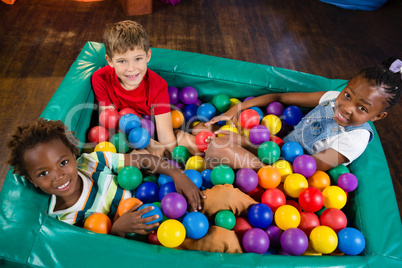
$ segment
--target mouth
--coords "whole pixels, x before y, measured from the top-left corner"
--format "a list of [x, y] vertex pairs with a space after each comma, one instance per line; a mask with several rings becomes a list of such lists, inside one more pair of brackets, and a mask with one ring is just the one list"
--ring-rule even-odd
[[141, 74], [137, 73], [139, 74], [131, 75], [126, 75], [125, 77], [130, 80], [136, 80], [139, 76]]
[[59, 186], [56, 188], [60, 191], [64, 191], [68, 190], [70, 186], [71, 180], [68, 181], [64, 184], [60, 186]]
[[340, 113], [338, 109], [335, 114], [335, 115], [340, 122], [345, 122], [345, 123], [350, 121], [350, 119]]

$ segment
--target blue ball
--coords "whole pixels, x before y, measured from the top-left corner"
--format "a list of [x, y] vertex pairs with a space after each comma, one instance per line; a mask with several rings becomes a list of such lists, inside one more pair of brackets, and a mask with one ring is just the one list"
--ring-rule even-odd
[[[147, 224], [152, 224], [158, 222], [162, 222], [163, 218], [163, 214], [160, 208], [157, 206], [153, 204], [144, 204], [137, 210], [140, 210], [144, 208], [152, 206], [153, 208], [154, 209], [146, 213], [141, 216], [142, 218], [146, 218], [152, 216], [157, 215], [160, 216], [156, 219], [150, 222], [144, 223]], [[155, 227], [154, 229], [156, 229]], [[153, 230], [152, 228], [151, 230]]]
[[128, 137], [129, 142], [133, 148], [134, 147], [136, 149], [142, 149], [148, 146], [148, 145], [150, 141], [150, 133], [145, 129], [141, 127], [138, 127], [131, 130]]
[[338, 248], [344, 253], [348, 255], [357, 255], [361, 253], [364, 249], [365, 247], [365, 239], [361, 232], [360, 231], [356, 229], [351, 227], [347, 227], [339, 231], [337, 235], [338, 237]]
[[265, 228], [269, 226], [272, 222], [273, 218], [273, 213], [271, 209], [268, 205], [261, 203], [257, 204], [256, 204], [251, 207], [248, 213], [248, 218], [251, 225], [256, 228]]
[[290, 106], [286, 108], [283, 113], [283, 118], [286, 123], [293, 126], [297, 125], [299, 123], [303, 116], [302, 112], [298, 107], [294, 106]]
[[159, 199], [162, 200], [165, 195], [172, 192], [176, 192], [176, 190], [174, 182], [168, 182], [160, 186], [159, 193]]
[[257, 111], [258, 115], [259, 113], [260, 120], [262, 120], [264, 116], [263, 112], [262, 111], [259, 107], [254, 106], [254, 107], [249, 108], [252, 109], [256, 111]]
[[124, 133], [129, 134], [131, 130], [132, 130], [141, 126], [141, 123], [139, 117], [134, 114], [126, 114], [120, 118], [119, 123], [119, 127]]
[[197, 118], [197, 112], [198, 106], [195, 104], [188, 104], [190, 105], [186, 105], [183, 109], [183, 114], [186, 121], [187, 122], [191, 122], [196, 120]]
[[182, 222], [186, 230], [186, 236], [192, 239], [199, 239], [205, 236], [209, 228], [209, 224], [208, 220], [206, 216], [200, 212], [189, 212], [184, 218]]
[[142, 201], [144, 203], [151, 203], [159, 201], [159, 190], [158, 186], [154, 183], [150, 182], [144, 182], [138, 186], [135, 193], [135, 197]]
[[165, 184], [169, 182], [174, 182], [172, 177], [169, 176], [164, 174], [160, 174], [158, 178], [158, 186], [160, 187]]
[[212, 182], [211, 181], [211, 174], [212, 170], [210, 169], [206, 169], [202, 171], [201, 174], [203, 181], [202, 185], [204, 185], [202, 186], [208, 189], [213, 187], [214, 186]]
[[189, 170], [185, 170], [184, 172], [197, 187], [197, 188], [201, 188], [202, 184], [203, 184], [203, 180], [201, 174], [197, 170], [187, 169]]
[[282, 146], [281, 151], [281, 156], [287, 161], [291, 163], [293, 163], [293, 162], [298, 156], [303, 155], [303, 150], [302, 146], [299, 143], [292, 141], [288, 142], [287, 142]]
[[211, 120], [216, 114], [216, 109], [212, 104], [208, 103], [204, 103], [199, 106], [197, 110], [197, 116], [199, 120], [203, 122], [207, 122]]

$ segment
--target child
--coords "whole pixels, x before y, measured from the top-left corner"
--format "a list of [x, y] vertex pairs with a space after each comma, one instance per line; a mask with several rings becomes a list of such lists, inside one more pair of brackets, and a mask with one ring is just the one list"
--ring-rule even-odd
[[[97, 70], [92, 77], [92, 84], [95, 95], [98, 102], [100, 113], [107, 108], [119, 110], [126, 108], [132, 108], [138, 116], [143, 115], [154, 115], [157, 133], [160, 144], [153, 139], [147, 147], [145, 153], [150, 153], [160, 157], [171, 152], [177, 145], [175, 134], [173, 131], [170, 103], [167, 82], [146, 66], [151, 57], [151, 51], [147, 34], [144, 28], [139, 24], [133, 21], [126, 20], [108, 26], [104, 33], [104, 43], [106, 51], [106, 59], [109, 65]], [[189, 135], [178, 131], [181, 137]], [[193, 150], [192, 154], [199, 153], [197, 150]], [[193, 141], [196, 137], [190, 137]]]
[[[274, 101], [280, 102], [286, 105], [293, 105], [305, 107], [317, 106], [300, 121], [291, 133], [284, 138], [284, 142], [295, 141], [299, 143], [307, 153], [313, 156], [317, 163], [317, 170], [325, 171], [340, 164], [349, 164], [363, 153], [367, 145], [373, 137], [373, 132], [367, 121], [375, 121], [385, 118], [389, 110], [400, 98], [402, 84], [401, 80], [402, 66], [402, 61], [394, 59], [389, 59], [382, 65], [363, 69], [350, 80], [341, 93], [336, 91], [307, 93], [276, 93], [260, 96], [234, 106], [223, 115], [213, 118], [206, 126], [213, 124], [221, 120], [232, 120], [235, 126], [239, 112], [254, 106], [265, 106]], [[206, 152], [206, 159], [226, 159], [233, 168], [238, 168], [236, 162], [243, 163], [243, 167], [249, 167], [257, 170], [263, 166], [256, 155], [257, 147], [250, 144], [244, 138], [232, 139], [226, 137], [216, 139], [209, 146]], [[254, 153], [250, 155], [250, 151]]]

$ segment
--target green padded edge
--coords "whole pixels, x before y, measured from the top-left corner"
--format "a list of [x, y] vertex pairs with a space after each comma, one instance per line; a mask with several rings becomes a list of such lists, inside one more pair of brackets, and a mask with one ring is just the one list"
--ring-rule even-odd
[[[360, 256], [325, 256], [319, 257], [246, 254], [229, 254], [176, 250], [107, 235], [96, 234], [77, 227], [68, 225], [48, 217], [46, 213], [49, 196], [41, 193], [23, 179], [8, 172], [0, 197], [0, 266], [13, 267], [116, 267], [122, 266], [173, 267], [187, 266], [196, 267], [340, 267], [400, 267], [402, 263], [402, 226], [394, 192], [387, 164], [380, 141], [377, 134], [361, 157], [350, 166], [350, 170], [359, 178], [359, 185], [354, 194], [350, 196], [349, 206], [355, 213], [349, 219], [353, 225], [363, 232], [366, 240], [366, 249]], [[309, 74], [263, 65], [180, 51], [152, 48], [152, 57], [148, 67], [163, 77], [169, 85], [179, 87], [192, 86], [197, 89], [201, 98], [209, 102], [216, 93], [227, 94], [232, 97], [242, 98], [274, 92], [290, 92], [299, 91], [310, 92], [324, 90], [341, 90], [346, 84], [345, 80], [330, 79]], [[88, 41], [41, 115], [43, 117], [54, 120], [61, 119], [83, 143], [95, 105], [90, 80], [92, 73], [106, 64], [103, 44]]]

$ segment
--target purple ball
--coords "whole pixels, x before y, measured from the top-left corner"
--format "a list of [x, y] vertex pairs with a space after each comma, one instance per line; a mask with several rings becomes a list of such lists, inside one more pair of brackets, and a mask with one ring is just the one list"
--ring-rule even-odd
[[270, 242], [269, 239], [268, 235], [264, 230], [257, 228], [254, 228], [247, 230], [243, 237], [242, 242], [244, 248], [246, 252], [253, 253], [263, 254], [268, 250]]
[[293, 171], [302, 175], [307, 178], [311, 176], [316, 172], [317, 166], [315, 159], [312, 156], [303, 154], [304, 155], [301, 155], [297, 156], [293, 162]]
[[181, 168], [179, 164], [173, 160], [168, 160], [168, 162], [178, 168]]
[[267, 127], [266, 127], [263, 125], [257, 125], [253, 127], [252, 127], [249, 132], [249, 139], [253, 144], [257, 145], [261, 145], [262, 143], [270, 140], [270, 132]]
[[254, 96], [251, 96], [246, 98], [245, 97], [244, 102], [249, 100], [255, 98]]
[[290, 228], [286, 230], [285, 230], [282, 235], [280, 241], [283, 250], [288, 253], [292, 255], [300, 255], [304, 253], [307, 249], [308, 245], [308, 239], [306, 235], [301, 229], [295, 228]]
[[282, 115], [284, 110], [284, 107], [282, 103], [278, 102], [271, 102], [266, 108], [267, 115], [268, 114], [272, 114], [278, 116], [278, 117]]
[[198, 98], [194, 104], [198, 106], [200, 106], [203, 102], [199, 99]]
[[146, 119], [144, 118], [140, 120], [141, 126], [141, 127], [145, 129], [149, 132], [151, 137], [154, 135], [155, 127], [154, 123], [149, 119]]
[[257, 173], [253, 170], [249, 168], [241, 168], [243, 169], [239, 169], [236, 173], [235, 180], [235, 185], [241, 190], [246, 193], [251, 191], [255, 189], [258, 185], [258, 177]]
[[171, 219], [177, 219], [184, 215], [187, 209], [187, 204], [186, 200], [183, 195], [180, 194], [175, 192], [171, 192], [171, 193], [166, 194], [161, 201], [161, 207], [163, 214], [167, 217]]
[[147, 115], [146, 114], [142, 115], [143, 120], [144, 119], [148, 119], [151, 120], [151, 115]]
[[270, 245], [273, 247], [279, 246], [280, 244], [280, 240], [283, 232], [282, 231], [279, 227], [272, 225], [264, 229], [266, 233], [267, 233], [270, 240]]
[[179, 91], [179, 98], [183, 104], [192, 104], [196, 102], [198, 98], [198, 94], [196, 90], [192, 87], [185, 87]]
[[174, 105], [178, 102], [179, 98], [179, 90], [175, 87], [168, 87], [168, 92], [170, 100], [170, 104]]
[[338, 186], [347, 192], [351, 192], [355, 190], [357, 188], [358, 184], [358, 180], [354, 174], [350, 173], [344, 173], [340, 175], [337, 182]]

